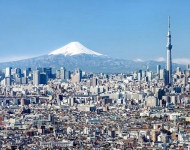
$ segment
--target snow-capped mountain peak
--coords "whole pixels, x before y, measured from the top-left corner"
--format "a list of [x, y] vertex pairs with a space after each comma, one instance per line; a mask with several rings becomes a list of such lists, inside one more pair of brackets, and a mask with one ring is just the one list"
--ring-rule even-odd
[[48, 54], [51, 55], [59, 55], [61, 54], [66, 56], [70, 56], [82, 54], [88, 54], [93, 55], [102, 56], [102, 54], [98, 53], [87, 48], [80, 43], [78, 42], [72, 42], [58, 49], [53, 51], [50, 53]]

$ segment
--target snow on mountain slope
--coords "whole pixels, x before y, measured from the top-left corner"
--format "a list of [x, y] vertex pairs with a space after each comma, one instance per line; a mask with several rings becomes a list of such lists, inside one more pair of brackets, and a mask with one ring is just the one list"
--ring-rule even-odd
[[66, 56], [70, 56], [82, 54], [88, 54], [92, 55], [103, 56], [102, 54], [98, 53], [87, 48], [80, 43], [78, 42], [72, 42], [68, 44], [54, 51], [53, 51], [47, 55], [57, 55], [61, 54]]

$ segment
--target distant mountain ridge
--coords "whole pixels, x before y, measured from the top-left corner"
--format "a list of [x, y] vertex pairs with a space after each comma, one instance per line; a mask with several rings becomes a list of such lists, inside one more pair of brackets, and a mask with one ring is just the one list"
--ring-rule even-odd
[[[166, 64], [165, 62], [149, 61], [143, 62], [128, 60], [112, 58], [102, 54], [98, 53], [87, 48], [78, 42], [71, 42], [65, 46], [50, 53], [49, 54], [33, 58], [10, 62], [0, 63], [0, 68], [2, 69], [9, 66], [15, 68], [20, 68], [24, 69], [25, 68], [30, 67], [34, 69], [37, 67], [51, 67], [55, 69], [59, 69], [60, 67], [64, 67], [69, 70], [73, 70], [78, 67], [85, 71], [94, 72], [107, 72], [111, 73], [116, 72], [121, 72], [123, 73], [132, 71], [136, 71], [140, 69], [142, 70], [146, 70], [147, 66], [147, 62], [149, 65], [149, 69], [152, 70], [156, 70], [156, 67], [159, 63], [161, 66], [161, 68], [165, 68]], [[173, 64], [173, 68], [177, 67], [178, 66], [183, 67], [183, 65]]]

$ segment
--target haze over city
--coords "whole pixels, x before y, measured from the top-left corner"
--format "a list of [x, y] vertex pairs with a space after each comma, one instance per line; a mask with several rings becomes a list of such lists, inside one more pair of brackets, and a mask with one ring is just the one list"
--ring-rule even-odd
[[172, 51], [173, 62], [184, 64], [190, 63], [190, 58], [188, 57], [190, 54], [189, 48], [190, 32], [190, 21], [188, 17], [190, 13], [189, 7], [190, 3], [188, 0], [180, 1], [165, 0], [155, 1], [150, 0], [144, 1], [139, 0], [135, 1], [129, 0], [114, 1], [116, 0], [104, 1], [90, 1], [86, 0], [78, 1], [74, 0], [68, 1], [33, 1], [26, 1], [20, 0], [11, 2], [5, 1], [1, 1], [0, 10], [0, 18], [1, 22], [0, 27], [0, 49], [1, 51], [0, 62], [16, 60], [47, 54], [52, 51], [74, 41], [78, 41], [90, 49], [103, 54], [118, 58], [141, 61], [152, 60], [165, 61], [166, 57], [166, 51], [167, 21], [168, 16], [171, 15], [171, 28], [173, 48]]

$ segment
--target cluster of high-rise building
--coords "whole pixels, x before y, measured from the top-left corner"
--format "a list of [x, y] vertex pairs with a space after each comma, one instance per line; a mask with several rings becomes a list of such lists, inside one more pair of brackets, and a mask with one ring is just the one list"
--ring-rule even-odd
[[1, 85], [11, 86], [12, 85], [27, 84], [31, 84], [36, 85], [43, 84], [43, 85], [47, 84], [48, 80], [52, 79], [68, 80], [72, 79], [72, 81], [78, 83], [81, 81], [82, 75], [82, 71], [78, 68], [75, 69], [74, 73], [72, 73], [68, 70], [67, 70], [63, 67], [62, 67], [54, 73], [52, 72], [52, 68], [48, 67], [43, 68], [41, 67], [37, 67], [34, 71], [30, 68], [27, 68], [22, 71], [20, 68], [17, 68], [7, 67], [0, 72], [1, 81]]
[[145, 149], [162, 149], [166, 150], [181, 149], [189, 149], [190, 143], [190, 65], [184, 71], [179, 67], [172, 71], [171, 48], [172, 50], [170, 27], [170, 19], [169, 17], [167, 48], [167, 60], [165, 69], [157, 64], [156, 72], [149, 70], [140, 70], [125, 74], [119, 73], [108, 74], [104, 73], [86, 73], [77, 68], [72, 72], [62, 67], [54, 73], [50, 67], [45, 68], [39, 67], [34, 70], [30, 68], [23, 69], [7, 67], [0, 72], [0, 146], [2, 150], [11, 149], [84, 149], [97, 149], [101, 150], [105, 149], [126, 150], [134, 149], [138, 150]]

